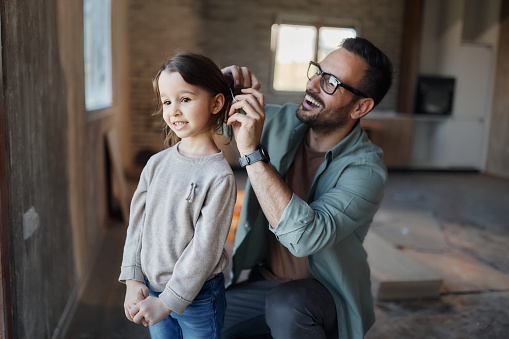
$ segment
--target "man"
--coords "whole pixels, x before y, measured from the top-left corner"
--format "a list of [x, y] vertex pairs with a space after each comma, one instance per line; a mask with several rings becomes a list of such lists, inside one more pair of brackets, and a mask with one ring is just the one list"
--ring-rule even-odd
[[[362, 338], [374, 322], [373, 302], [370, 289], [370, 276], [366, 253], [362, 244], [372, 219], [380, 204], [387, 177], [381, 149], [370, 142], [359, 121], [379, 103], [388, 91], [392, 80], [392, 65], [386, 55], [364, 38], [345, 39], [340, 48], [332, 52], [318, 64], [310, 61], [305, 97], [301, 105], [265, 106], [256, 77], [247, 68], [229, 67], [222, 71], [243, 88], [232, 107], [228, 124], [233, 126], [241, 163], [248, 173], [244, 202], [235, 241], [232, 284], [227, 290], [227, 309], [223, 338], [261, 337], [268, 334], [275, 338]], [[249, 280], [237, 284], [238, 277], [243, 269], [251, 269]], [[236, 113], [241, 107], [246, 114]]]

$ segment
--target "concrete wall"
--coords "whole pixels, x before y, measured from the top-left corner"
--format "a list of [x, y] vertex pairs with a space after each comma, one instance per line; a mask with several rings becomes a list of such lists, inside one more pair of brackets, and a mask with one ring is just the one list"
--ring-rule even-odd
[[177, 48], [202, 52], [213, 58], [222, 67], [234, 64], [247, 66], [256, 72], [262, 83], [262, 91], [266, 96], [266, 102], [271, 103], [297, 102], [303, 99], [303, 95], [285, 96], [277, 95], [269, 90], [269, 83], [271, 68], [270, 34], [272, 25], [278, 15], [309, 15], [324, 18], [347, 18], [360, 20], [361, 34], [387, 53], [395, 65], [395, 83], [388, 95], [380, 105], [379, 110], [395, 110], [402, 31], [404, 4], [402, 0], [344, 0], [340, 1], [324, 0], [283, 0], [279, 1], [261, 0], [249, 0], [241, 1], [227, 0], [217, 1], [201, 0], [164, 2], [153, 0], [131, 0], [129, 12], [129, 31], [131, 92], [129, 99], [131, 109], [129, 119], [131, 126], [131, 150], [126, 156], [135, 166], [127, 170], [135, 177], [146, 160], [145, 152], [155, 152], [161, 149], [160, 120], [150, 116], [154, 109], [154, 97], [151, 80], [164, 60]]
[[[67, 167], [68, 151], [66, 92], [65, 81], [59, 58], [56, 9], [56, 1], [3, 1], [2, 6], [2, 46], [5, 118], [7, 145], [7, 172], [10, 237], [10, 252], [14, 329], [14, 338], [25, 338], [48, 337], [56, 326], [73, 288], [76, 279], [68, 203], [69, 195], [69, 179]], [[23, 235], [23, 215], [30, 207], [34, 207], [39, 216], [39, 228], [25, 241]]]
[[[73, 306], [80, 297], [81, 289], [108, 221], [107, 182], [105, 146], [105, 132], [116, 127], [119, 145], [126, 136], [124, 123], [118, 112], [127, 112], [126, 93], [128, 85], [126, 67], [127, 1], [112, 0], [112, 12], [116, 13], [112, 23], [113, 58], [118, 60], [113, 65], [114, 106], [99, 111], [89, 112], [85, 110], [83, 67], [83, 1], [45, 0], [0, 1], [1, 11], [2, 61], [4, 108], [5, 149], [8, 213], [7, 223], [2, 222], [2, 234], [9, 234], [10, 238], [2, 243], [2, 249], [9, 248], [11, 252], [1, 258], [10, 261], [12, 309], [5, 305], [12, 316], [12, 337], [17, 338], [49, 338], [62, 332], [72, 313]], [[33, 206], [39, 218], [38, 227], [29, 238], [24, 239], [23, 215]]]

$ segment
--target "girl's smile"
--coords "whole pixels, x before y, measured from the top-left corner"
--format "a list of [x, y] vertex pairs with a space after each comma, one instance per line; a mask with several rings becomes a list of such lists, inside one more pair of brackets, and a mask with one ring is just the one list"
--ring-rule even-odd
[[202, 87], [190, 84], [185, 81], [180, 73], [173, 71], [164, 70], [160, 75], [158, 81], [158, 86], [162, 107], [162, 111], [163, 119], [177, 137], [181, 139], [181, 144], [178, 150], [188, 156], [191, 154], [211, 154], [219, 151], [213, 139], [214, 125], [211, 118], [222, 109], [224, 102], [224, 95], [220, 94], [214, 95]]
[[173, 72], [165, 71], [161, 73], [158, 83], [163, 107], [163, 118], [170, 128], [181, 138], [195, 138], [209, 137], [211, 130], [209, 123], [210, 117], [212, 113], [211, 105], [213, 97], [208, 91], [198, 86], [192, 85], [186, 82], [178, 72]]
[[175, 121], [173, 122], [172, 123], [172, 129], [178, 131], [183, 129], [188, 123], [184, 121]]

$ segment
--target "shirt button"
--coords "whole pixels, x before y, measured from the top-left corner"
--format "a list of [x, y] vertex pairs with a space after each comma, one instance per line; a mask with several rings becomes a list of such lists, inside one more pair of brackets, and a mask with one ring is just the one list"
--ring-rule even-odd
[[249, 229], [250, 228], [249, 224], [246, 223], [244, 226], [245, 229]]

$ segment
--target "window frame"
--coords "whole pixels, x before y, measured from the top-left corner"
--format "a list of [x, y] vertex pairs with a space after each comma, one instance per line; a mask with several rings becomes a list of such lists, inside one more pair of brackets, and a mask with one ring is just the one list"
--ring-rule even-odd
[[303, 91], [278, 90], [274, 88], [274, 78], [276, 62], [276, 53], [279, 41], [278, 27], [283, 24], [289, 25], [310, 26], [316, 28], [316, 39], [313, 54], [314, 56], [312, 61], [319, 62], [319, 60], [317, 60], [319, 48], [319, 36], [320, 28], [324, 27], [341, 28], [350, 28], [356, 30], [356, 36], [361, 36], [361, 20], [350, 18], [322, 18], [317, 16], [299, 15], [286, 14], [278, 16], [276, 18], [271, 26], [271, 42], [270, 49], [271, 53], [270, 70], [270, 74], [269, 78], [270, 84], [270, 92], [273, 94], [290, 96], [295, 95], [301, 96]]
[[[107, 79], [106, 83], [109, 87], [109, 101], [94, 105], [88, 106], [87, 99], [87, 95], [88, 87], [86, 77], [87, 48], [85, 35], [87, 34], [86, 27], [86, 12], [85, 7], [87, 1], [91, 2], [93, 0], [83, 0], [83, 7], [83, 67], [84, 75], [83, 79], [84, 83], [84, 88], [85, 110], [88, 114], [88, 120], [95, 120], [103, 117], [109, 114], [110, 109], [114, 106], [114, 91], [113, 84], [114, 80], [113, 67], [113, 17], [112, 0], [101, 0], [102, 6], [107, 6], [107, 11], [106, 16], [107, 20], [105, 23], [107, 26], [108, 31], [105, 36], [104, 43], [101, 47], [105, 48], [107, 60], [105, 61], [106, 65]], [[96, 35], [99, 32], [95, 32]]]

